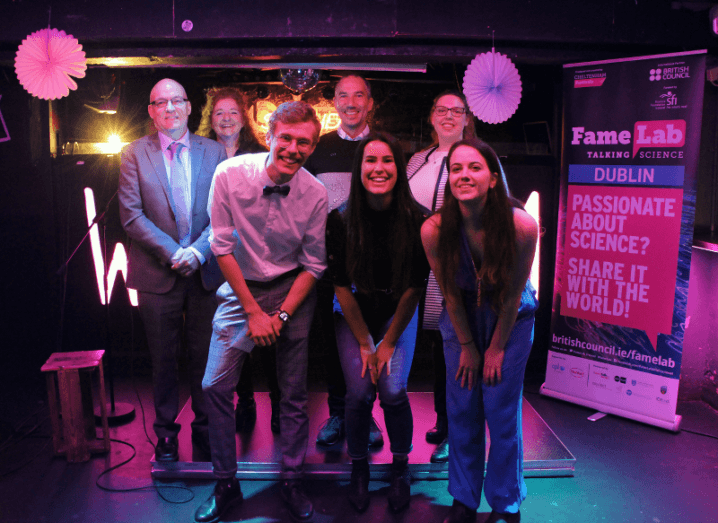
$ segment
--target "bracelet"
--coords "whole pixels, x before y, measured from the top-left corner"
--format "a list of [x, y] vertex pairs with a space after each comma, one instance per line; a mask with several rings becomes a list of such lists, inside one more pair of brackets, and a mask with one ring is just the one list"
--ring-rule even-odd
[[460, 343], [461, 346], [468, 345], [475, 342], [474, 341], [473, 339], [472, 339], [468, 341], [463, 343]]

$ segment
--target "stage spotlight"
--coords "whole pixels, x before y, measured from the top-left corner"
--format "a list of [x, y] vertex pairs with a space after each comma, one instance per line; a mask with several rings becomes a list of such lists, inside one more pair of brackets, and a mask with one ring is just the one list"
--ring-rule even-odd
[[121, 147], [122, 143], [121, 139], [118, 135], [112, 134], [108, 139], [108, 143], [110, 146], [117, 147]]
[[97, 145], [100, 150], [102, 154], [119, 154], [124, 144], [121, 139], [118, 135], [112, 134], [108, 138], [107, 142], [103, 143], [98, 143]]

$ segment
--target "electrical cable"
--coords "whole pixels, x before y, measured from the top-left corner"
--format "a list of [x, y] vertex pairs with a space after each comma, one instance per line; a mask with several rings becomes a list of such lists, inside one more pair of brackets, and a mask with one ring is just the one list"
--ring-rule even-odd
[[[43, 406], [36, 410], [21, 421], [17, 427], [13, 427], [10, 423], [12, 433], [0, 446], [0, 452], [4, 451], [12, 446], [17, 444], [29, 437], [48, 419], [46, 418], [40, 419], [35, 425], [28, 429], [24, 433], [20, 433], [23, 425], [35, 416], [39, 415], [47, 407]], [[0, 472], [0, 478], [3, 478], [25, 467], [45, 452], [51, 441], [51, 437], [47, 435], [41, 435], [37, 437], [48, 438], [48, 441], [30, 458], [10, 469]]]
[[685, 432], [710, 438], [714, 439], [718, 439], [718, 435], [715, 435], [702, 432], [693, 430], [685, 429], [681, 429], [681, 432]]
[[[161, 485], [153, 480], [152, 484], [138, 487], [126, 488], [113, 488], [100, 484], [100, 480], [103, 476], [116, 469], [128, 463], [134, 459], [136, 455], [136, 448], [131, 444], [122, 440], [110, 439], [114, 442], [129, 446], [134, 451], [128, 459], [101, 472], [96, 479], [96, 486], [104, 491], [111, 492], [127, 492], [156, 491], [159, 497], [168, 503], [177, 504], [183, 504], [192, 501], [195, 497], [194, 491], [186, 486], [170, 485]], [[155, 446], [147, 431], [145, 410], [138, 390], [135, 378], [134, 364], [135, 336], [134, 311], [130, 306], [130, 376], [132, 387], [140, 407], [143, 430], [148, 443], [154, 448]], [[163, 489], [180, 490], [189, 492], [188, 498], [175, 501], [170, 499], [163, 493]]]
[[[137, 487], [123, 488], [116, 488], [105, 486], [100, 483], [100, 479], [105, 475], [132, 461], [136, 455], [136, 448], [131, 444], [121, 440], [111, 438], [110, 441], [128, 446], [132, 449], [132, 455], [125, 460], [113, 466], [106, 469], [99, 474], [95, 482], [96, 486], [102, 490], [108, 492], [130, 492], [155, 491], [166, 502], [174, 504], [182, 504], [187, 503], [193, 500], [195, 496], [194, 492], [189, 488], [184, 486], [170, 485], [159, 485], [153, 481], [152, 485], [146, 485]], [[176, 501], [169, 499], [163, 494], [161, 489], [166, 489], [181, 490], [189, 492], [189, 497]]]
[[9, 470], [0, 473], [0, 478], [3, 478], [23, 468], [29, 464], [45, 452], [45, 451], [50, 444], [51, 438], [48, 437], [48, 440], [44, 446], [34, 455], [29, 459], [17, 466]]
[[130, 371], [131, 383], [141, 411], [142, 420], [142, 424], [145, 436], [148, 442], [153, 448], [156, 446], [147, 432], [146, 419], [144, 408], [137, 386], [135, 379], [134, 364], [134, 359], [135, 341], [134, 336], [135, 332], [134, 315], [133, 309], [130, 307], [130, 345], [131, 349], [130, 356]]
[[[11, 426], [11, 431], [12, 433], [8, 439], [0, 444], [0, 452], [2, 451], [11, 444], [13, 436], [19, 433], [24, 424], [33, 417], [41, 413], [47, 407], [43, 405], [35, 411], [22, 420], [21, 420], [18, 426], [14, 428], [10, 422], [3, 422]], [[41, 425], [44, 420], [41, 420], [32, 428], [25, 433], [20, 436], [20, 439], [23, 439], [31, 434]]]

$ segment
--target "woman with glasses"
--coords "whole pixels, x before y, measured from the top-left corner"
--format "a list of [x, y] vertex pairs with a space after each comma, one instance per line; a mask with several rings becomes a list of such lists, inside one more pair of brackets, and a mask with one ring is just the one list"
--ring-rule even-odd
[[[455, 89], [441, 92], [434, 100], [428, 120], [432, 126], [433, 145], [412, 156], [407, 165], [407, 173], [413, 196], [420, 204], [434, 212], [438, 211], [442, 206], [444, 189], [448, 175], [446, 156], [451, 146], [461, 139], [475, 137], [474, 122], [464, 95]], [[442, 463], [448, 461], [448, 425], [446, 412], [445, 393], [446, 380], [444, 358], [441, 337], [438, 331], [438, 320], [442, 305], [442, 298], [433, 272], [430, 276], [425, 299], [421, 324], [423, 335], [432, 347], [435, 377], [434, 386], [434, 407], [436, 414], [436, 425], [428, 430], [425, 437], [427, 442], [438, 445], [431, 456], [431, 462]]]
[[[455, 500], [444, 523], [474, 523], [483, 485], [486, 500], [493, 510], [486, 523], [518, 523], [520, 519], [519, 507], [526, 496], [526, 487], [523, 477], [523, 457], [521, 408], [524, 372], [533, 341], [534, 314], [538, 305], [533, 288], [528, 280], [537, 242], [538, 225], [517, 201], [510, 198], [496, 153], [486, 143], [474, 138], [457, 142], [448, 152], [449, 177], [441, 210], [426, 221], [422, 228], [422, 239], [428, 258], [445, 298], [445, 306], [440, 319], [447, 373], [447, 406], [450, 448], [449, 463], [449, 491]], [[491, 442], [484, 482], [485, 424], [489, 426]]]
[[[239, 89], [231, 87], [210, 90], [207, 95], [207, 102], [202, 111], [202, 117], [197, 134], [211, 138], [219, 142], [225, 147], [228, 158], [249, 153], [264, 152], [268, 150], [260, 144], [249, 123], [244, 96]], [[256, 421], [256, 402], [254, 396], [253, 371], [250, 359], [246, 359], [237, 387], [238, 400], [235, 414], [236, 430], [245, 433], [253, 431]], [[260, 354], [267, 378], [272, 410], [270, 421], [270, 428], [274, 434], [280, 433], [279, 416], [279, 405], [280, 395], [276, 375], [276, 354], [271, 350], [262, 350]]]
[[397, 512], [405, 508], [410, 502], [410, 478], [408, 470], [408, 454], [412, 448], [413, 419], [406, 388], [414, 352], [418, 319], [417, 306], [430, 270], [421, 244], [420, 233], [424, 212], [412, 197], [407, 181], [402, 150], [396, 141], [386, 135], [373, 133], [360, 143], [355, 156], [348, 202], [329, 214], [327, 225], [327, 251], [330, 276], [335, 287], [335, 320], [337, 345], [347, 388], [345, 414], [347, 453], [352, 459], [352, 471], [348, 497], [351, 505], [361, 513], [369, 506], [369, 481], [368, 446], [373, 404], [378, 393], [393, 456], [388, 502], [391, 510]]

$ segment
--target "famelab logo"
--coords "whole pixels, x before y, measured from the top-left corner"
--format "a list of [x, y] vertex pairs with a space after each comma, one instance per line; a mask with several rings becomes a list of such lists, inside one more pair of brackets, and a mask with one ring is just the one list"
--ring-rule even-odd
[[[614, 150], [606, 148], [613, 146], [632, 146], [632, 157], [636, 157], [640, 149], [682, 148], [685, 144], [686, 128], [686, 120], [676, 120], [637, 121], [634, 125], [633, 133], [628, 130], [588, 130], [582, 126], [572, 127], [572, 134], [571, 145], [578, 146], [599, 146], [607, 147], [601, 151], [593, 150], [587, 151], [588, 158], [630, 158], [631, 150]], [[645, 150], [640, 152], [639, 158], [659, 159], [664, 158], [683, 158], [683, 150], [661, 151]]]
[[649, 72], [649, 81], [656, 81], [680, 79], [690, 79], [690, 70], [689, 66], [678, 66], [676, 67], [652, 68]]
[[[634, 125], [634, 133], [635, 139], [633, 145], [633, 157], [636, 157], [637, 152], [643, 147], [650, 148], [675, 148], [685, 146], [686, 124], [685, 120], [662, 120], [660, 121], [652, 121], [636, 122]], [[653, 158], [653, 156], [644, 156], [642, 153], [641, 157]]]

